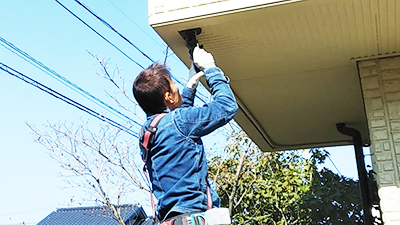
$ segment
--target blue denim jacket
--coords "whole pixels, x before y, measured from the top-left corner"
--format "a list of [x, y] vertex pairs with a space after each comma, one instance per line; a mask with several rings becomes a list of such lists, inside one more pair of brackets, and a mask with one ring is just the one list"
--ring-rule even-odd
[[[150, 180], [152, 184], [153, 192], [158, 201], [157, 208], [158, 218], [163, 221], [171, 212], [186, 213], [207, 210], [207, 197], [206, 193], [207, 183], [207, 162], [203, 144], [201, 138], [227, 123], [233, 118], [237, 111], [238, 107], [235, 98], [223, 73], [219, 68], [215, 67], [205, 71], [205, 76], [211, 90], [213, 101], [201, 107], [197, 107], [193, 106], [196, 89], [193, 89], [185, 87], [182, 93], [183, 104], [177, 109], [165, 112], [169, 113], [163, 117], [158, 124], [156, 133], [154, 137], [154, 145], [150, 148], [148, 159], [146, 164], [149, 172]], [[213, 207], [219, 207], [219, 196], [211, 189], [213, 203]], [[148, 117], [142, 129], [147, 129], [155, 115]]]

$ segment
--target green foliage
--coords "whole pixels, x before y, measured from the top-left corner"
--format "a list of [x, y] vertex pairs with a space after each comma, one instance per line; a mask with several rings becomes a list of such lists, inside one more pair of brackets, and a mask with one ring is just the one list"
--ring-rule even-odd
[[327, 151], [315, 149], [310, 150], [311, 157], [305, 157], [308, 153], [304, 151], [276, 152], [263, 153], [257, 147], [243, 132], [233, 134], [225, 150], [225, 155], [213, 158], [209, 163], [209, 176], [213, 181], [220, 196], [222, 206], [230, 209], [233, 224], [248, 224], [253, 225], [264, 224], [279, 225], [294, 224], [358, 224], [362, 222], [361, 206], [357, 183], [350, 179], [336, 175], [326, 168], [318, 171], [317, 166], [322, 163], [328, 155]]
[[348, 178], [342, 177], [325, 168], [320, 171], [314, 171], [313, 180], [309, 191], [303, 198], [304, 202], [304, 206], [313, 209], [312, 213], [312, 217], [316, 223], [314, 224], [364, 224], [363, 220], [363, 216], [361, 212], [362, 208], [358, 183]]

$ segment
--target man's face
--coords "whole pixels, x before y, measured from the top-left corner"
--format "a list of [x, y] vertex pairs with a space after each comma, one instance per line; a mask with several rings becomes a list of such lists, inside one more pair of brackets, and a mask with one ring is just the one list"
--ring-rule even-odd
[[180, 95], [178, 87], [176, 86], [174, 82], [171, 81], [170, 85], [171, 89], [171, 101], [167, 103], [167, 107], [171, 110], [173, 110], [179, 107], [183, 102], [183, 101]]

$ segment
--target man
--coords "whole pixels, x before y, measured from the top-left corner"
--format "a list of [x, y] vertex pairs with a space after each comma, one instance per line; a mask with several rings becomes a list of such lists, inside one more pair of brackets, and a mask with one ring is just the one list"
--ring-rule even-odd
[[[150, 146], [145, 149], [141, 144], [142, 156], [147, 155], [146, 164], [149, 174], [153, 192], [158, 201], [157, 207], [158, 219], [164, 221], [181, 214], [189, 214], [195, 212], [203, 212], [207, 210], [207, 204], [212, 202], [212, 207], [219, 207], [219, 198], [215, 191], [210, 190], [207, 179], [207, 161], [201, 137], [206, 135], [229, 122], [237, 112], [238, 106], [224, 74], [215, 64], [213, 56], [197, 46], [193, 52], [193, 62], [202, 72], [194, 75], [190, 73], [189, 80], [181, 95], [177, 87], [171, 79], [170, 73], [166, 67], [156, 63], [141, 72], [135, 80], [133, 87], [134, 96], [141, 107], [147, 114], [147, 120], [143, 126], [143, 131], [147, 130], [150, 124], [156, 116], [162, 113], [167, 113], [160, 120]], [[193, 106], [198, 81], [204, 74], [211, 91], [213, 101], [201, 107]]]

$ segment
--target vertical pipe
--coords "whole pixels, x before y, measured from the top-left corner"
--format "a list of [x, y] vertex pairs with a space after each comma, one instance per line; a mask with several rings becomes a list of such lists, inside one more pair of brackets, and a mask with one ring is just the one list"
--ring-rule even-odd
[[366, 225], [373, 225], [373, 220], [371, 211], [372, 205], [370, 201], [369, 192], [368, 179], [365, 164], [363, 151], [362, 146], [362, 139], [361, 135], [359, 131], [353, 128], [346, 127], [345, 123], [337, 123], [336, 126], [337, 130], [342, 134], [352, 137], [354, 145], [359, 179], [359, 184], [361, 195], [364, 214], [364, 220]]

